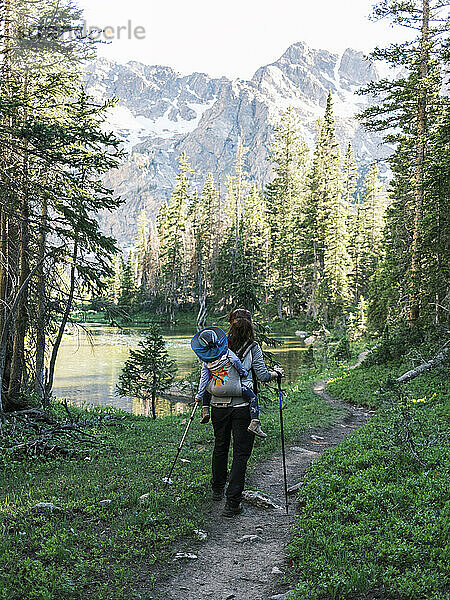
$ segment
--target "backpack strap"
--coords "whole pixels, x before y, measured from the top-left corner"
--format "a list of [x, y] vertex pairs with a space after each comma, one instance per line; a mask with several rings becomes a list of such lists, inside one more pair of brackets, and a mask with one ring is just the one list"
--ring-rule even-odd
[[[252, 352], [253, 348], [258, 344], [255, 342], [250, 343], [243, 351], [243, 347], [240, 348], [239, 353], [237, 353], [237, 354], [241, 360], [244, 360], [246, 356], [247, 356], [249, 352]], [[252, 366], [251, 369], [253, 385], [253, 390], [256, 395], [258, 394], [258, 382], [255, 371]]]

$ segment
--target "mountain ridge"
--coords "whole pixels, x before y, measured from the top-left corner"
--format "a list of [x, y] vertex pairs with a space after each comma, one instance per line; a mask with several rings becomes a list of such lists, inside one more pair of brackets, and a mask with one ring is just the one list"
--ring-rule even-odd
[[[303, 42], [297, 42], [287, 48], [280, 58], [257, 69], [250, 80], [211, 76], [200, 72], [182, 75], [169, 66], [147, 65], [138, 61], [130, 61], [124, 65], [102, 58], [88, 65], [85, 75], [86, 90], [100, 101], [115, 96], [119, 103], [110, 111], [108, 125], [122, 140], [129, 153], [119, 168], [109, 173], [105, 181], [127, 202], [113, 214], [100, 214], [102, 227], [126, 245], [134, 236], [137, 217], [144, 208], [152, 219], [161, 203], [169, 198], [176, 178], [179, 154], [185, 151], [198, 175], [193, 180], [193, 186], [200, 186], [209, 171], [223, 187], [227, 175], [231, 172], [240, 140], [248, 149], [246, 156], [249, 175], [257, 184], [263, 186], [270, 180], [272, 173], [267, 158], [274, 126], [283, 110], [293, 105], [300, 117], [302, 134], [310, 149], [314, 145], [317, 119], [323, 116], [328, 90], [333, 94], [338, 139], [343, 150], [350, 140], [354, 147], [356, 158], [362, 173], [373, 160], [383, 161], [389, 152], [377, 134], [366, 132], [353, 116], [367, 105], [368, 99], [355, 94], [358, 88], [382, 77], [382, 72], [359, 51], [349, 48], [340, 54], [310, 48]], [[385, 166], [384, 175], [389, 175]]]

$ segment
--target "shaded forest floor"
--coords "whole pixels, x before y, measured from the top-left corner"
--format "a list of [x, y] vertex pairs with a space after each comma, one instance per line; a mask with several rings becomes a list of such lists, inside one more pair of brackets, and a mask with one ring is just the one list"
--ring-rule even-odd
[[[288, 484], [303, 482], [296, 499], [292, 494], [289, 517], [280, 509], [262, 509], [248, 504], [245, 514], [230, 521], [218, 516], [221, 506], [209, 500], [210, 461], [213, 444], [212, 428], [195, 420], [174, 473], [174, 484], [167, 489], [162, 484], [186, 424], [186, 415], [177, 415], [155, 420], [112, 411], [116, 419], [104, 419], [105, 408], [86, 411], [70, 407], [75, 419], [93, 419], [82, 442], [71, 440], [72, 456], [12, 457], [9, 447], [22, 434], [17, 423], [4, 424], [0, 433], [0, 600], [161, 600], [197, 598], [265, 600], [293, 589], [292, 600], [446, 600], [448, 596], [448, 472], [450, 468], [449, 427], [450, 389], [448, 371], [439, 368], [403, 386], [400, 396], [378, 393], [382, 383], [412, 366], [400, 358], [387, 364], [372, 363], [370, 358], [353, 371], [336, 364], [325, 373], [309, 369], [285, 395], [285, 424], [288, 443]], [[283, 504], [282, 470], [279, 449], [279, 417], [275, 389], [262, 394], [263, 424], [270, 437], [256, 443], [249, 467], [248, 487], [264, 490], [279, 504]], [[198, 559], [177, 560], [177, 551], [195, 553]], [[317, 383], [318, 377], [329, 378], [327, 392]], [[56, 404], [52, 412], [61, 419], [66, 411]], [[41, 502], [51, 503], [53, 509], [37, 507]], [[372, 408], [377, 413], [365, 424]], [[24, 443], [33, 432], [23, 433]]]

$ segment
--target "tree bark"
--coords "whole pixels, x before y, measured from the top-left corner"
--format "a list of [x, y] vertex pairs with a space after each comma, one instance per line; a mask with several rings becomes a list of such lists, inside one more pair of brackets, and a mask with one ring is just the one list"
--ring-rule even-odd
[[39, 265], [36, 265], [30, 273], [18, 291], [7, 314], [4, 327], [0, 341], [0, 413], [3, 412], [3, 406], [2, 402], [3, 392], [3, 383], [5, 376], [5, 367], [7, 359], [7, 350], [9, 335], [17, 310], [22, 294], [28, 285], [31, 278], [35, 273]]
[[70, 284], [69, 293], [65, 309], [59, 328], [57, 337], [53, 346], [49, 365], [49, 369], [44, 391], [43, 405], [48, 406], [53, 385], [55, 368], [57, 356], [66, 325], [69, 317], [73, 302], [75, 286], [75, 281], [76, 265], [78, 254], [78, 243], [75, 239], [72, 258], [72, 263], [70, 275]]
[[41, 222], [39, 231], [38, 246], [38, 260], [42, 263], [38, 269], [37, 274], [37, 306], [36, 329], [36, 358], [34, 384], [35, 391], [38, 396], [42, 400], [44, 396], [44, 384], [45, 350], [46, 338], [45, 334], [46, 318], [46, 292], [44, 268], [44, 261], [46, 246], [46, 229], [48, 208], [46, 198], [44, 198], [42, 204]]
[[430, 11], [429, 0], [423, 0], [419, 74], [419, 97], [417, 113], [416, 157], [415, 174], [414, 205], [413, 237], [411, 249], [410, 295], [409, 299], [410, 307], [410, 321], [412, 325], [418, 320], [420, 313], [419, 283], [420, 279], [420, 233], [423, 210], [424, 191], [423, 187], [425, 151], [425, 141], [427, 125], [427, 98], [426, 79], [428, 75], [429, 51], [429, 25]]
[[23, 163], [24, 174], [20, 214], [19, 266], [19, 276], [18, 289], [24, 288], [17, 306], [17, 315], [15, 323], [8, 395], [9, 400], [17, 398], [21, 391], [21, 387], [23, 372], [25, 365], [24, 355], [25, 339], [27, 329], [28, 315], [27, 310], [28, 284], [25, 284], [30, 273], [29, 260], [29, 215], [28, 192], [28, 156], [26, 151]]
[[151, 395], [152, 403], [152, 416], [155, 421], [156, 417], [156, 375], [157, 374], [153, 373], [152, 390], [152, 397]]
[[0, 208], [0, 338], [1, 336], [5, 325], [6, 317], [7, 284], [8, 271], [7, 267], [8, 263], [8, 224], [6, 212]]

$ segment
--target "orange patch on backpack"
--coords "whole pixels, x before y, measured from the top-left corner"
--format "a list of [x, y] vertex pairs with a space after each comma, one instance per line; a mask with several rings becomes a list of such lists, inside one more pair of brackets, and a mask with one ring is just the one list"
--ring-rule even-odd
[[221, 367], [217, 369], [213, 369], [210, 371], [211, 373], [214, 385], [223, 385], [227, 382], [229, 381], [229, 377], [228, 372], [224, 367]]

